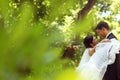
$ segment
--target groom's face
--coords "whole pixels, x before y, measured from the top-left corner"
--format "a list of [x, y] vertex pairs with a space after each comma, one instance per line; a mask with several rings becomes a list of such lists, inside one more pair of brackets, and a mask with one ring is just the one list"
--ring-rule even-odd
[[96, 31], [100, 37], [101, 36], [103, 38], [105, 38], [106, 34], [105, 36], [105, 32], [104, 28], [102, 29], [97, 29]]

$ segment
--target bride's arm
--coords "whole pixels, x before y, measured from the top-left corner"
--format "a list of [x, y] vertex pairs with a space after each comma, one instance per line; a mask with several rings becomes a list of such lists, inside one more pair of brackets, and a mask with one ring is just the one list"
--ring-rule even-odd
[[89, 56], [92, 56], [94, 54], [96, 47], [100, 45], [100, 43], [107, 42], [111, 42], [110, 39], [102, 39], [104, 40], [100, 41], [99, 45], [94, 46], [94, 47], [89, 49]]
[[89, 49], [89, 56], [92, 56], [95, 51], [96, 46], [94, 47]]

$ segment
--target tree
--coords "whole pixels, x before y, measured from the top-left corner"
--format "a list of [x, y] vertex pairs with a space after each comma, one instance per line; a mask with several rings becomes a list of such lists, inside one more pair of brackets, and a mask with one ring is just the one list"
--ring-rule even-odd
[[88, 14], [91, 9], [95, 4], [97, 0], [88, 0], [87, 4], [85, 5], [83, 9], [78, 12], [78, 19], [82, 18], [86, 15]]

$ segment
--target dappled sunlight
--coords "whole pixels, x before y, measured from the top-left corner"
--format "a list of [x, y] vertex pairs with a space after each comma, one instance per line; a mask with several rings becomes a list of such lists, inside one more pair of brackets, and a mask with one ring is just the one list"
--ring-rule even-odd
[[[113, 9], [119, 6], [115, 6], [120, 2], [116, 1], [110, 6], [112, 10], [107, 10], [106, 12], [99, 11], [98, 3], [102, 5], [104, 5], [100, 2], [96, 3], [95, 7], [81, 20], [79, 21], [77, 18], [79, 10], [80, 10], [84, 7], [87, 2], [87, 0], [80, 0], [80, 2], [77, 0], [0, 0], [0, 80], [84, 80], [83, 76], [76, 72], [76, 68], [78, 65], [82, 55], [85, 48], [83, 44], [83, 38], [84, 38], [86, 34], [91, 34], [98, 35], [94, 32], [94, 28], [95, 28], [98, 21], [103, 20], [107, 21], [111, 26], [112, 27], [112, 31], [117, 37], [120, 41], [119, 35], [120, 31], [119, 14], [116, 15], [118, 16], [110, 17]], [[62, 58], [63, 54], [64, 56], [64, 51], [69, 47], [71, 50], [71, 45], [73, 45], [72, 49], [74, 49], [74, 53], [71, 51], [72, 58], [68, 57], [69, 58]], [[102, 15], [98, 14], [99, 12], [103, 13]], [[70, 53], [65, 53], [68, 54]]]

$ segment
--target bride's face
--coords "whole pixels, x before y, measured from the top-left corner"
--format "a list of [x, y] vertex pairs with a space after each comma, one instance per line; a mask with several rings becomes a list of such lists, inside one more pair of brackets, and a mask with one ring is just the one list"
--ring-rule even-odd
[[98, 39], [95, 37], [93, 37], [93, 45], [96, 46], [94, 45], [98, 44]]

